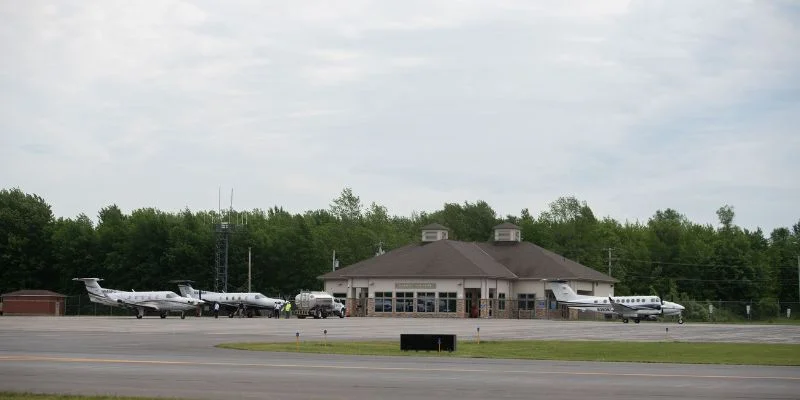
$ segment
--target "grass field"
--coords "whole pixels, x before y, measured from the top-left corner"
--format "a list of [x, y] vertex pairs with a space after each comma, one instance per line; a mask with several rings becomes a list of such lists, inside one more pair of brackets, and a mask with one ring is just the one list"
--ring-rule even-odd
[[216, 346], [221, 348], [260, 351], [318, 353], [353, 355], [409, 356], [484, 358], [547, 360], [669, 363], [718, 364], [767, 365], [800, 366], [800, 344], [760, 344], [672, 342], [568, 341], [525, 340], [521, 341], [499, 341], [458, 341], [455, 352], [406, 352], [400, 350], [399, 341], [333, 342], [300, 342], [298, 346], [295, 342], [281, 343], [225, 343]]
[[125, 397], [103, 396], [62, 395], [40, 394], [5, 392], [0, 392], [0, 399], [7, 400], [160, 400], [171, 399], [169, 398], [137, 397]]

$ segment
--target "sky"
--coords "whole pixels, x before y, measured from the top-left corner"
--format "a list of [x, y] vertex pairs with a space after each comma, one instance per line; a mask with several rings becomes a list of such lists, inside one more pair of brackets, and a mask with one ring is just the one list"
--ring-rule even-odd
[[598, 218], [646, 222], [656, 211], [672, 207], [696, 223], [718, 225], [716, 210], [727, 203], [735, 208], [734, 223], [747, 229], [789, 227], [800, 220], [800, 5], [794, 1], [680, 0], [535, 1], [531, 0], [458, 1], [454, 0], [268, 2], [253, 0], [206, 1], [6, 0], [0, 2], [0, 184], [43, 196], [57, 217], [96, 216], [101, 208], [115, 203], [126, 212], [148, 206], [167, 211], [216, 209], [220, 201], [239, 210], [266, 209], [276, 205], [293, 212], [326, 208], [348, 186], [366, 206], [375, 201], [394, 215], [436, 211], [446, 203], [486, 201], [501, 216], [518, 215], [524, 207], [536, 216], [560, 196], [573, 196], [589, 205]]

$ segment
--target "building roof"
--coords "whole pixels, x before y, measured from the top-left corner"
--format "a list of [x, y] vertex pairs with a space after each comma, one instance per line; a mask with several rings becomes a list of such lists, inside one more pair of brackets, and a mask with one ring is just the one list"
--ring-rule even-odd
[[22, 296], [27, 297], [43, 297], [47, 296], [52, 297], [66, 297], [66, 296], [58, 293], [47, 290], [20, 290], [12, 292], [3, 294], [2, 293], [2, 297]]
[[425, 226], [420, 229], [423, 230], [449, 230], [450, 229], [438, 223], [432, 223], [430, 224]]
[[478, 245], [474, 243], [449, 240], [440, 240], [423, 244], [411, 244], [372, 258], [366, 259], [359, 262], [328, 273], [319, 278], [325, 279], [374, 277], [375, 278], [403, 278], [416, 277], [439, 278], [498, 278], [513, 279], [517, 277], [504, 266], [496, 261]]
[[494, 226], [493, 229], [521, 229], [520, 227], [510, 222], [504, 222], [504, 223]]
[[490, 242], [465, 242], [450, 240], [440, 240], [424, 244], [414, 243], [327, 273], [318, 278], [325, 280], [355, 278], [498, 278], [515, 280], [520, 279], [574, 279], [607, 282], [617, 282], [618, 280], [593, 269], [565, 258], [529, 242], [498, 243]]
[[618, 280], [605, 274], [529, 242], [519, 242], [510, 244], [478, 243], [480, 247], [519, 278], [528, 279], [570, 279], [609, 282], [618, 282]]

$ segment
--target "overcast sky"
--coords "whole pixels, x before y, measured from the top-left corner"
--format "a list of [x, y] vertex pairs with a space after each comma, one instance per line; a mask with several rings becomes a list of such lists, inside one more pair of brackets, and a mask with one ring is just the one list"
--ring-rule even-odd
[[604, 1], [272, 1], [4, 1], [0, 4], [0, 186], [42, 195], [57, 216], [96, 215], [102, 207], [116, 202], [125, 211], [152, 206], [166, 211], [216, 209], [220, 185], [226, 205], [233, 187], [235, 209], [282, 207], [294, 212], [324, 208], [348, 185], [366, 204], [375, 201], [398, 215], [439, 209], [445, 202], [486, 201], [501, 215], [518, 214], [525, 207], [536, 215], [561, 195], [585, 200], [597, 216], [644, 222], [659, 209], [674, 208], [696, 222], [717, 224], [716, 209], [727, 203], [735, 207], [735, 224], [752, 229], [792, 226], [800, 217], [800, 8], [795, 1], [672, 0]]

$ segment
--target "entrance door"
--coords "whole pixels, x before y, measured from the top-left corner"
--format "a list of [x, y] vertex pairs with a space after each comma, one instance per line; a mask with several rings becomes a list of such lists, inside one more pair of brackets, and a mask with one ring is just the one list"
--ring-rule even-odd
[[480, 317], [480, 288], [476, 289], [464, 289], [465, 295], [465, 310], [468, 318], [476, 318]]
[[355, 316], [360, 317], [364, 317], [367, 315], [368, 295], [368, 288], [358, 288], [358, 296], [356, 300], [356, 305]]
[[494, 315], [493, 311], [496, 307], [495, 297], [496, 295], [496, 289], [494, 288], [489, 288], [489, 295], [488, 312], [488, 316], [491, 317]]

